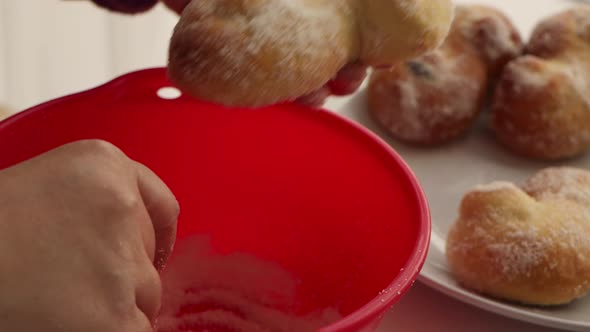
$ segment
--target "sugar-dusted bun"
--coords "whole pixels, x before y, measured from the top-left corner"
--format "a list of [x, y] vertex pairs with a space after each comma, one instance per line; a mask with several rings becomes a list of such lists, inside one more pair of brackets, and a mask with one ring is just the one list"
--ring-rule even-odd
[[471, 127], [484, 101], [485, 93], [484, 85], [487, 78], [485, 69], [477, 58], [467, 56], [460, 60], [462, 51], [454, 49], [443, 49], [389, 70], [374, 71], [370, 76], [368, 92], [369, 111], [373, 119], [392, 137], [405, 142], [423, 145], [439, 145], [459, 137]]
[[480, 186], [467, 193], [462, 201], [459, 217], [449, 232], [446, 253], [450, 269], [459, 282], [466, 287], [489, 296], [522, 304], [547, 306], [568, 304], [590, 292], [590, 171], [572, 168], [547, 168], [533, 175], [520, 187], [508, 182], [496, 182]]
[[519, 34], [508, 18], [502, 12], [490, 7], [473, 5], [457, 7], [454, 21], [449, 34], [443, 44], [435, 50], [389, 70], [374, 70], [370, 78], [368, 91], [369, 109], [374, 119], [390, 134], [397, 139], [416, 144], [435, 145], [445, 143], [460, 136], [471, 128], [482, 108], [490, 85], [504, 64], [519, 55], [523, 45]]
[[585, 153], [590, 147], [590, 6], [579, 6], [552, 16], [540, 22], [534, 31], [527, 46], [527, 55], [517, 59], [507, 65], [496, 89], [492, 110], [493, 110], [492, 124], [499, 142], [518, 154], [536, 159], [553, 160], [575, 157]]
[[200, 99], [231, 106], [258, 107], [285, 101], [290, 101], [318, 90], [332, 79], [347, 63], [358, 63], [369, 66], [395, 63], [409, 55], [415, 55], [438, 46], [447, 33], [452, 17], [452, 5], [450, 0], [428, 1], [354, 0], [342, 1], [324, 0], [215, 0], [203, 1], [193, 0], [183, 11], [170, 43], [168, 72], [172, 81], [186, 93]]
[[350, 60], [350, 52], [358, 48], [358, 43], [353, 33], [353, 13], [345, 1], [320, 0], [312, 2], [273, 0], [213, 0], [208, 1], [192, 1], [184, 10], [171, 41], [168, 71], [172, 80], [187, 93], [198, 98], [232, 106], [260, 106], [293, 99], [311, 92], [321, 87]]

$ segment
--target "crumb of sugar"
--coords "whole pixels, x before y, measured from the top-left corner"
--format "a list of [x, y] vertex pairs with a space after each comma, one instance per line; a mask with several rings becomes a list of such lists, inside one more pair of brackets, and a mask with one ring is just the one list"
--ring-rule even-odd
[[239, 332], [311, 332], [336, 321], [342, 317], [335, 308], [320, 309], [303, 317], [298, 317], [291, 313], [296, 305], [296, 287], [299, 281], [276, 264], [260, 260], [252, 256], [239, 253], [220, 255], [213, 253], [206, 238], [197, 236], [185, 240], [176, 247], [174, 254], [162, 275], [163, 291], [162, 307], [157, 323], [157, 332], [173, 332], [195, 330], [206, 328], [224, 328]]

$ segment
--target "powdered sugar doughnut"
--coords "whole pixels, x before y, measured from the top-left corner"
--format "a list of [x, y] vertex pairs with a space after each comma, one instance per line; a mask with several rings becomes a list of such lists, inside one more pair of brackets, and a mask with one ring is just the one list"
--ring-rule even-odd
[[243, 106], [256, 107], [286, 101], [290, 101], [318, 90], [336, 76], [340, 69], [350, 63], [370, 65], [392, 64], [411, 55], [415, 56], [438, 46], [448, 31], [452, 17], [452, 5], [450, 0], [429, 1], [421, 0], [350, 0], [346, 1], [320, 0], [316, 1], [294, 0], [221, 0], [199, 1], [194, 0], [185, 8], [176, 27], [170, 44], [168, 72], [171, 80], [186, 93], [200, 99], [231, 106]]
[[450, 269], [459, 282], [471, 289], [496, 298], [532, 305], [560, 305], [569, 303], [590, 292], [590, 171], [572, 168], [547, 168], [532, 176], [520, 187], [508, 182], [496, 182], [478, 187], [466, 194], [461, 204], [460, 216], [449, 232], [446, 253]]
[[527, 157], [550, 160], [574, 157], [582, 154], [590, 148], [590, 6], [582, 6], [571, 9], [548, 18], [539, 23], [532, 35], [527, 47], [527, 55], [517, 59], [507, 65], [498, 84], [494, 98], [492, 124], [498, 141], [513, 151]]
[[381, 126], [393, 136], [404, 141], [421, 144], [441, 144], [460, 136], [470, 128], [482, 108], [491, 82], [506, 62], [518, 56], [522, 48], [522, 41], [516, 29], [504, 14], [495, 9], [482, 6], [459, 6], [456, 10], [455, 19], [445, 43], [434, 51], [407, 62], [390, 70], [377, 70], [372, 73], [369, 84], [369, 106], [371, 114]]
[[368, 92], [369, 109], [373, 118], [392, 136], [403, 141], [418, 144], [432, 145], [444, 143], [459, 136], [471, 127], [483, 103], [485, 95], [484, 83], [487, 78], [486, 72], [477, 58], [447, 49], [442, 49], [388, 71], [374, 71], [370, 78]]

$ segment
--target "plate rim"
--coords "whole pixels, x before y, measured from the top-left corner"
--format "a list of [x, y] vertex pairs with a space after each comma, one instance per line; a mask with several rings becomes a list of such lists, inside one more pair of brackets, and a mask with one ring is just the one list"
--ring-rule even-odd
[[[540, 313], [536, 313], [523, 309], [515, 308], [506, 303], [482, 296], [459, 286], [450, 286], [432, 273], [428, 272], [428, 268], [436, 269], [438, 268], [432, 261], [431, 255], [429, 253], [423, 268], [420, 273], [418, 280], [430, 288], [440, 292], [452, 298], [477, 308], [499, 315], [535, 325], [581, 332], [590, 330], [590, 322], [582, 322], [548, 316]], [[444, 256], [445, 252], [442, 252], [431, 243], [429, 250], [435, 250]], [[440, 235], [433, 230], [430, 238], [440, 238]]]
[[[471, 306], [491, 313], [519, 321], [533, 324], [535, 326], [542, 326], [561, 330], [581, 332], [586, 332], [590, 331], [590, 322], [587, 323], [548, 316], [540, 313], [536, 313], [513, 307], [506, 303], [501, 302], [497, 300], [486, 298], [473, 292], [462, 288], [450, 286], [431, 273], [428, 269], [438, 269], [430, 253], [432, 250], [445, 256], [444, 249], [436, 247], [446, 242], [446, 237], [436, 231], [437, 220], [430, 206], [431, 198], [427, 197], [429, 204], [431, 216], [431, 234], [427, 257], [418, 277], [417, 281], [421, 282], [428, 287]], [[404, 160], [409, 165], [411, 164], [409, 158], [405, 156], [394, 147], [390, 143], [387, 137], [381, 136], [379, 132], [375, 132], [372, 128], [362, 121], [359, 121], [358, 115], [348, 113], [347, 110], [350, 109], [349, 103], [357, 98], [366, 98], [366, 88], [367, 82], [364, 82], [358, 92], [351, 96], [342, 98], [331, 102], [329, 106], [325, 108], [341, 116], [353, 121], [372, 132], [379, 137], [394, 149]], [[424, 191], [424, 181], [414, 172], [417, 177]]]

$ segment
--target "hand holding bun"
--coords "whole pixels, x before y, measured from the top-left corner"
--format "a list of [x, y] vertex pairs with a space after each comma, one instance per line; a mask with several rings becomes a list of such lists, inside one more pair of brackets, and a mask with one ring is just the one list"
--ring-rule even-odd
[[351, 63], [372, 66], [389, 65], [432, 49], [439, 45], [447, 34], [453, 15], [451, 0], [350, 0], [346, 1], [320, 0], [315, 1], [293, 0], [210, 0], [190, 2], [183, 12], [172, 36], [169, 53], [169, 75], [173, 82], [185, 92], [200, 99], [232, 106], [256, 107], [286, 101], [290, 101], [318, 90], [331, 80], [342, 68]]
[[570, 303], [590, 292], [590, 171], [572, 168], [546, 168], [527, 180], [522, 187], [506, 182], [497, 182], [475, 188], [464, 197], [460, 210], [460, 216], [449, 232], [446, 252], [451, 271], [464, 286], [496, 298], [532, 305], [558, 305]]
[[539, 23], [532, 35], [527, 47], [527, 55], [519, 58], [507, 65], [497, 87], [493, 105], [493, 117], [492, 124], [499, 141], [515, 152], [525, 156], [539, 159], [552, 160], [574, 157], [582, 154], [590, 148], [590, 6], [579, 6], [548, 18]]
[[[98, 6], [111, 11], [127, 14], [137, 14], [146, 12], [152, 9], [158, 2], [158, 0], [92, 0], [92, 2]], [[177, 13], [181, 13], [182, 11], [191, 0], [161, 0], [167, 7]]]
[[[366, 77], [367, 66], [359, 62], [348, 64], [339, 71], [336, 76], [320, 88], [300, 97], [296, 100], [298, 103], [314, 107], [320, 107], [330, 95], [335, 95], [340, 96], [352, 94], [359, 88]], [[117, 12], [131, 14], [146, 12], [156, 4], [157, 0], [93, 0], [98, 6]], [[160, 0], [170, 9], [179, 14], [183, 11], [190, 2], [190, 0]], [[210, 1], [208, 0], [198, 0], [201, 1]]]

